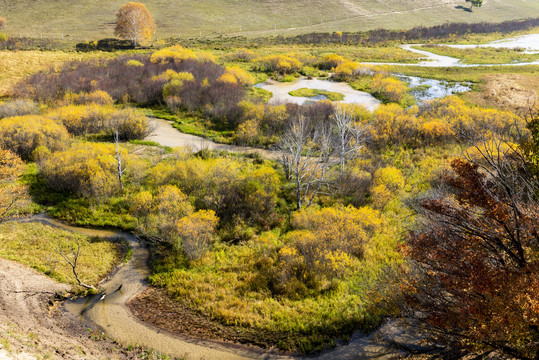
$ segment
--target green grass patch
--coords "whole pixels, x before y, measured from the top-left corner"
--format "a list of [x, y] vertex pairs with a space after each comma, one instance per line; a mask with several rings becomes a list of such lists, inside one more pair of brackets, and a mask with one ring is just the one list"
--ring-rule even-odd
[[128, 200], [126, 196], [114, 197], [100, 200], [100, 201], [86, 199], [70, 194], [52, 191], [47, 185], [44, 179], [39, 175], [37, 167], [34, 163], [28, 165], [26, 173], [23, 176], [21, 181], [28, 186], [30, 195], [34, 203], [38, 204], [40, 209], [46, 209], [49, 214], [59, 219], [74, 225], [110, 228], [117, 228], [126, 230], [130, 230], [134, 229], [136, 224], [135, 220], [128, 212]]
[[298, 77], [294, 74], [290, 74], [286, 75], [282, 75], [284, 76], [279, 75], [275, 75], [274, 78], [276, 80], [280, 82], [285, 82], [283, 83], [289, 82], [293, 82]]
[[269, 91], [262, 88], [257, 87], [253, 87], [249, 89], [250, 94], [249, 94], [251, 98], [255, 100], [259, 100], [267, 104], [272, 97], [274, 95]]
[[[445, 68], [423, 67], [409, 66], [411, 67], [401, 66], [388, 66], [388, 70], [393, 73], [448, 81], [455, 82], [469, 82], [477, 84], [482, 83], [482, 79], [485, 75], [494, 74], [515, 74], [535, 76], [539, 73], [539, 65], [525, 65], [521, 66], [488, 66], [466, 67], [451, 67]], [[479, 90], [477, 86], [472, 90]]]
[[498, 64], [521, 63], [532, 62], [539, 59], [539, 54], [528, 54], [523, 52], [523, 49], [508, 49], [504, 48], [482, 47], [464, 49], [435, 45], [429, 45], [421, 47], [416, 47], [417, 49], [426, 50], [435, 54], [457, 58], [466, 64]]
[[103, 200], [101, 203], [94, 203], [82, 198], [68, 198], [56, 204], [47, 207], [47, 211], [50, 215], [69, 223], [80, 226], [87, 226], [105, 228], [116, 228], [126, 230], [133, 230], [136, 225], [136, 221], [128, 212], [128, 202], [127, 198], [122, 197], [120, 198], [112, 198]]
[[200, 115], [186, 112], [182, 112], [178, 114], [173, 114], [169, 111], [165, 109], [144, 109], [147, 115], [153, 117], [168, 120], [173, 122], [173, 127], [184, 133], [202, 137], [221, 143], [231, 143], [233, 140], [234, 132], [226, 128], [225, 124], [217, 124], [209, 120], [204, 118]]
[[153, 141], [139, 140], [130, 140], [129, 142], [132, 144], [136, 145], [151, 146], [161, 147], [162, 146], [158, 143]]
[[72, 273], [71, 267], [62, 260], [60, 255], [54, 250], [58, 243], [65, 245], [80, 242], [81, 248], [77, 269], [82, 281], [91, 284], [96, 285], [103, 277], [107, 275], [122, 258], [121, 252], [116, 244], [101, 238], [93, 238], [54, 227], [38, 223], [29, 223], [7, 222], [0, 225], [0, 256], [12, 260], [25, 264], [61, 282], [76, 285], [77, 283]]
[[264, 342], [278, 347], [283, 350], [299, 351], [305, 353], [322, 350], [326, 346], [331, 346], [336, 338], [346, 338], [359, 328], [366, 331], [379, 324], [381, 313], [374, 307], [369, 293], [373, 286], [380, 278], [386, 265], [401, 258], [395, 251], [397, 240], [393, 227], [389, 226], [381, 234], [377, 234], [367, 246], [365, 259], [357, 261], [355, 270], [348, 276], [336, 281], [330, 290], [320, 293], [304, 294], [291, 297], [272, 294], [270, 278], [276, 255], [283, 244], [277, 231], [262, 234], [254, 239], [238, 245], [217, 243], [211, 252], [199, 263], [189, 266], [184, 259], [164, 250], [159, 256], [160, 260], [154, 262], [154, 274], [150, 279], [154, 285], [164, 287], [172, 298], [214, 320], [224, 324], [238, 326], [254, 332]]
[[344, 95], [340, 93], [317, 89], [299, 88], [301, 89], [290, 91], [289, 95], [297, 97], [309, 97], [309, 98], [313, 97], [322, 96], [332, 101], [340, 101], [344, 100]]

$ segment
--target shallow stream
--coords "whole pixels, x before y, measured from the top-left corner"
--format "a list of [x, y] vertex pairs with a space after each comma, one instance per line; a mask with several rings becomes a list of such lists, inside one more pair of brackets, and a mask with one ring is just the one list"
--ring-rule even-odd
[[270, 104], [289, 103], [302, 104], [306, 102], [320, 100], [324, 97], [298, 97], [290, 95], [289, 92], [303, 88], [324, 90], [339, 93], [344, 95], [343, 103], [353, 103], [365, 106], [368, 110], [373, 111], [379, 106], [380, 101], [369, 94], [361, 91], [354, 90], [351, 86], [344, 82], [338, 82], [322, 79], [314, 79], [300, 78], [290, 82], [279, 82], [272, 80], [267, 80], [266, 82], [257, 84], [256, 86], [271, 92], [273, 95], [269, 102]]

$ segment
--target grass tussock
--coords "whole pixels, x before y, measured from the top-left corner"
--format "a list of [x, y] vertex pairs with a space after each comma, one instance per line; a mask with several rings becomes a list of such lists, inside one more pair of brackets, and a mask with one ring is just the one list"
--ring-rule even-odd
[[312, 89], [302, 88], [297, 90], [291, 91], [288, 93], [292, 96], [301, 97], [316, 97], [320, 96], [326, 99], [333, 101], [340, 101], [344, 100], [344, 95], [340, 93], [317, 89]]

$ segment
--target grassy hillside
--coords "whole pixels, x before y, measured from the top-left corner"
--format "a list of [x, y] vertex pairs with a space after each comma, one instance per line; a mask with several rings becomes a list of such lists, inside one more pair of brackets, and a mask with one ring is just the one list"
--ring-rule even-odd
[[[459, 6], [467, 6], [464, 0], [295, 0], [184, 0], [180, 2], [172, 0], [143, 0], [154, 16], [158, 27], [157, 37], [175, 37], [214, 36], [220, 33], [251, 36], [257, 35], [290, 34], [324, 31], [349, 31], [366, 30], [381, 27], [393, 29], [458, 21], [472, 22], [487, 21], [497, 22], [504, 20], [539, 16], [539, 1], [521, 0], [490, 0], [481, 8], [469, 13]], [[116, 11], [128, 0], [96, 0], [92, 1], [72, 0], [0, 0], [0, 16], [7, 17], [9, 24], [8, 33], [38, 38], [42, 32], [44, 37], [59, 38], [64, 34], [68, 39], [77, 40], [91, 39], [113, 35], [113, 31]]]

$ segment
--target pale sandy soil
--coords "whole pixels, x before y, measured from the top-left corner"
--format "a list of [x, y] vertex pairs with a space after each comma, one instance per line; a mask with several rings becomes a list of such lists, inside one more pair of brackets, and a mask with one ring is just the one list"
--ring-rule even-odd
[[133, 358], [109, 340], [95, 341], [90, 338], [100, 332], [90, 331], [60, 308], [54, 305], [53, 298], [55, 294], [69, 290], [69, 286], [59, 283], [20, 264], [0, 258], [0, 359], [124, 359]]

